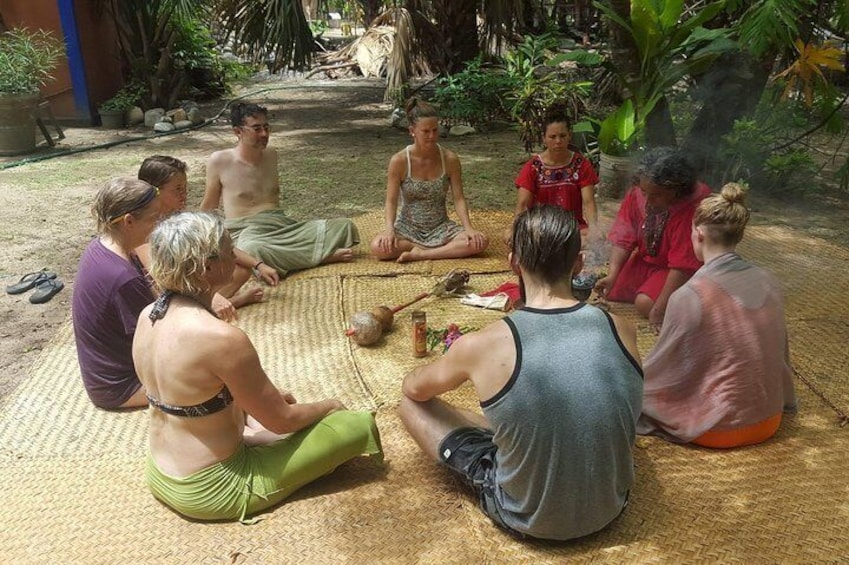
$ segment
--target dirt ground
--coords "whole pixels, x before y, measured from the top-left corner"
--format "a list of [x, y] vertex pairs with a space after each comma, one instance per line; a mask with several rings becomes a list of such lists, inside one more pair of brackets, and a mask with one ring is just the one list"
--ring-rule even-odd
[[[54, 152], [44, 148], [26, 158], [47, 159], [2, 169], [22, 159], [0, 157], [0, 284], [11, 285], [24, 274], [44, 268], [54, 270], [65, 283], [65, 289], [45, 305], [30, 305], [28, 293], [14, 296], [0, 293], [0, 399], [7, 397], [24, 378], [39, 352], [68, 317], [79, 256], [96, 231], [89, 207], [98, 184], [114, 176], [135, 175], [142, 160], [149, 155], [166, 153], [189, 163], [189, 207], [196, 207], [202, 198], [206, 158], [212, 151], [231, 146], [235, 139], [224, 117], [209, 125], [186, 133], [143, 139], [99, 150], [93, 146], [146, 135], [142, 129], [112, 132], [94, 128], [65, 129], [66, 137]], [[407, 133], [389, 127], [389, 106], [382, 102], [383, 88], [379, 82], [364, 80], [289, 80], [256, 81], [238, 94], [269, 106], [273, 145], [279, 150], [282, 205], [296, 218], [352, 216], [383, 207], [385, 170], [389, 156], [407, 143]], [[465, 189], [472, 209], [512, 209], [515, 194], [511, 182], [525, 158], [516, 132], [504, 126], [473, 136], [445, 139], [444, 144], [458, 153], [463, 163]], [[849, 233], [845, 227], [849, 202], [838, 196], [820, 196], [804, 204], [778, 202], [752, 195], [753, 222], [786, 226], [849, 246]], [[206, 117], [213, 117], [223, 108], [225, 100], [205, 105]], [[607, 218], [615, 212], [616, 202], [600, 202]], [[76, 154], [48, 158], [72, 150]]]

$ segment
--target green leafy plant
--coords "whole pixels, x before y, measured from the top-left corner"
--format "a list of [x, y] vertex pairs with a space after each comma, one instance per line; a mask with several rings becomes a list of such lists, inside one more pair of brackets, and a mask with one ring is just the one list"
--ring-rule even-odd
[[639, 139], [639, 135], [643, 127], [643, 123], [637, 121], [633, 102], [629, 99], [623, 102], [618, 108], [598, 123], [598, 143], [600, 152], [613, 156], [626, 156], [635, 148]]
[[245, 77], [251, 71], [237, 61], [225, 61], [217, 47], [217, 43], [209, 29], [202, 21], [193, 17], [180, 16], [173, 18], [171, 24], [175, 31], [173, 54], [175, 68], [186, 74], [187, 80], [180, 95], [188, 97], [213, 97], [228, 94], [234, 81]]
[[120, 89], [115, 95], [99, 105], [99, 110], [108, 112], [113, 111], [125, 111], [139, 104], [145, 93], [145, 88], [140, 82], [131, 82]]
[[31, 31], [25, 28], [16, 28], [0, 34], [0, 94], [28, 94], [38, 92], [39, 88], [54, 79], [53, 74], [64, 51], [63, 44], [48, 31], [40, 30]]
[[[737, 48], [737, 44], [730, 38], [730, 30], [723, 28], [707, 29], [702, 26], [721, 12], [725, 4], [725, 0], [705, 4], [697, 9], [685, 10], [685, 3], [680, 0], [630, 0], [630, 18], [624, 20], [608, 2], [593, 2], [615, 25], [625, 29], [637, 47], [638, 68], [614, 67], [633, 107], [634, 124], [638, 132], [644, 130], [648, 141], [674, 142], [674, 132], [670, 125], [669, 134], [673, 139], [666, 139], [655, 126], [669, 122], [661, 118], [668, 115], [668, 104], [666, 97], [673, 87], [686, 77], [700, 75], [722, 54]], [[620, 106], [613, 113], [621, 113], [607, 125], [615, 130], [628, 127], [629, 112]]]
[[773, 104], [768, 96], [753, 118], [737, 120], [731, 132], [723, 137], [719, 153], [725, 165], [720, 182], [726, 182], [742, 178], [747, 179], [754, 189], [777, 196], [805, 193], [813, 189], [814, 185], [811, 181], [816, 172], [816, 167], [809, 153], [801, 145], [787, 145], [786, 139], [794, 134], [805, 122], [797, 109], [788, 104]]
[[530, 152], [543, 136], [543, 121], [546, 110], [555, 104], [566, 108], [571, 117], [582, 115], [585, 110], [592, 83], [575, 77], [570, 70], [561, 67], [565, 57], [554, 55], [559, 43], [554, 34], [546, 33], [539, 36], [526, 36], [521, 43], [504, 57], [502, 66], [511, 86], [506, 95], [510, 116], [519, 126], [520, 137], [526, 151]]
[[314, 37], [317, 38], [321, 37], [328, 28], [327, 22], [319, 19], [320, 20], [310, 20], [308, 21], [310, 29]]
[[444, 122], [449, 124], [466, 123], [474, 127], [489, 123], [499, 117], [507, 115], [502, 103], [503, 95], [512, 87], [508, 77], [497, 69], [483, 68], [483, 61], [479, 58], [469, 62], [464, 71], [440, 78], [437, 82], [433, 102], [440, 107], [440, 113]]

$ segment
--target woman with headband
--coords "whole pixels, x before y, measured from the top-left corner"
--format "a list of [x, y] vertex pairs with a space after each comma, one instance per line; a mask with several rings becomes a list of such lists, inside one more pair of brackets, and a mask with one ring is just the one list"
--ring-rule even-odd
[[143, 308], [155, 299], [147, 273], [134, 250], [145, 242], [160, 218], [159, 190], [147, 182], [132, 178], [116, 178], [104, 184], [98, 191], [92, 208], [99, 234], [89, 245], [82, 256], [74, 286], [72, 305], [72, 317], [79, 363], [84, 386], [91, 400], [96, 406], [107, 409], [139, 407], [147, 404], [145, 393], [136, 374], [132, 358], [132, 342], [138, 317]]

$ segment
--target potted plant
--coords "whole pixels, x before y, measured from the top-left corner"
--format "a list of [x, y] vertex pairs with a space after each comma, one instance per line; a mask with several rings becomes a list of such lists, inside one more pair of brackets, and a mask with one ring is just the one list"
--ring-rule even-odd
[[125, 127], [126, 121], [126, 113], [135, 106], [137, 105], [143, 93], [141, 86], [136, 83], [131, 82], [123, 87], [112, 97], [101, 104], [98, 109], [101, 120], [102, 127], [109, 129], [121, 129]]
[[0, 155], [13, 155], [33, 152], [36, 146], [35, 127], [36, 111], [40, 95], [39, 89], [54, 78], [53, 74], [64, 51], [64, 45], [49, 32], [44, 30], [31, 31], [25, 28], [16, 28], [0, 34]]
[[643, 124], [637, 120], [633, 102], [629, 98], [602, 120], [590, 118], [576, 123], [572, 130], [574, 134], [595, 136], [598, 143], [599, 189], [601, 195], [613, 198], [621, 198], [631, 181], [631, 155], [637, 147]]

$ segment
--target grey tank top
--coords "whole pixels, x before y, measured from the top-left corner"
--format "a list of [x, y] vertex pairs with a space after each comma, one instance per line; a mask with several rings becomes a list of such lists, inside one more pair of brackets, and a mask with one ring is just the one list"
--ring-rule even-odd
[[621, 343], [612, 320], [606, 312], [584, 303], [569, 308], [550, 310], [522, 309], [505, 318], [514, 338], [517, 354], [516, 364], [510, 380], [498, 394], [480, 405], [493, 428], [496, 447], [496, 498], [505, 522], [514, 529], [545, 539], [571, 539], [595, 532], [611, 522], [623, 509], [634, 478], [632, 450], [635, 437], [635, 425], [641, 410], [643, 382], [640, 366]]

